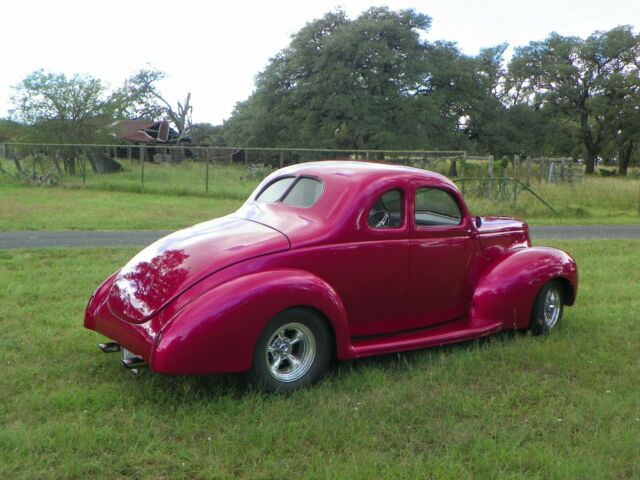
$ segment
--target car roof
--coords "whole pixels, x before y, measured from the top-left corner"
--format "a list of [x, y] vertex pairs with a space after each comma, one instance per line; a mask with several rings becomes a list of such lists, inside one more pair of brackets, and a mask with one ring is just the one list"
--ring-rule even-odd
[[376, 179], [383, 177], [409, 177], [424, 180], [432, 180], [450, 185], [454, 185], [447, 177], [433, 172], [417, 168], [401, 165], [396, 165], [359, 161], [329, 160], [312, 162], [298, 164], [283, 168], [277, 171], [278, 176], [289, 175], [302, 176], [330, 177], [334, 175], [350, 177], [350, 182], [362, 183], [366, 184]]

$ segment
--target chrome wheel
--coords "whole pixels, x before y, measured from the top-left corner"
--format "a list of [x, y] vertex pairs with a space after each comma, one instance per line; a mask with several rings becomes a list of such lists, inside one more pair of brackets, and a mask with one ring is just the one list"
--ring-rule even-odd
[[562, 318], [564, 301], [563, 296], [563, 287], [560, 280], [554, 279], [546, 283], [539, 291], [534, 301], [530, 323], [530, 329], [535, 335], [544, 334], [555, 328]]
[[543, 310], [544, 322], [548, 329], [552, 329], [558, 321], [560, 316], [562, 303], [561, 294], [559, 290], [556, 286], [554, 286], [548, 290], [545, 297]]
[[268, 340], [265, 352], [265, 360], [269, 374], [275, 379], [281, 382], [293, 382], [304, 376], [312, 366], [316, 353], [316, 344], [315, 337], [310, 329], [301, 323], [294, 322], [285, 324], [276, 330]]

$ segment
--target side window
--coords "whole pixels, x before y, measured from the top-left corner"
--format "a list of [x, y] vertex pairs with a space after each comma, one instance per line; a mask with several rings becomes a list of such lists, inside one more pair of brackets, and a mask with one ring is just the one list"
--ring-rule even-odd
[[308, 177], [285, 177], [274, 181], [270, 184], [257, 195], [256, 201], [268, 203], [277, 203], [277, 202], [300, 207], [310, 207], [318, 200], [323, 191], [323, 186], [322, 182], [314, 178]]
[[306, 177], [301, 177], [286, 195], [282, 202], [282, 203], [304, 207], [310, 207], [317, 201], [321, 194], [323, 189], [323, 184], [319, 181], [315, 179]]
[[380, 196], [368, 214], [368, 225], [374, 228], [396, 228], [402, 226], [403, 222], [403, 195], [401, 190], [391, 190]]
[[257, 196], [256, 200], [262, 202], [278, 202], [296, 178], [294, 177], [286, 177], [277, 180], [273, 182], [268, 186]]
[[430, 226], [457, 225], [461, 223], [462, 217], [460, 209], [457, 203], [452, 195], [446, 191], [435, 188], [420, 188], [416, 190], [415, 199], [415, 222], [417, 226]]

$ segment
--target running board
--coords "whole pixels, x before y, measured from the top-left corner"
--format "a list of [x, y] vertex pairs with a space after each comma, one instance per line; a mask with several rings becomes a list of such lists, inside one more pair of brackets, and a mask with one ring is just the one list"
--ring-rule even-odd
[[502, 329], [502, 322], [484, 322], [471, 326], [466, 321], [457, 322], [444, 326], [409, 333], [364, 340], [353, 342], [352, 349], [354, 358], [358, 358], [382, 354], [438, 346], [471, 340], [496, 333]]

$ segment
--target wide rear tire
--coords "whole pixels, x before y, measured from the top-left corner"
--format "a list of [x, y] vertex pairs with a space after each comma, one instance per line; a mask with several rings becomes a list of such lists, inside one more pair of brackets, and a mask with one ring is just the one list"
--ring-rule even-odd
[[330, 360], [332, 342], [324, 319], [312, 310], [301, 308], [293, 308], [277, 314], [268, 324], [260, 335], [255, 348], [252, 368], [248, 373], [249, 383], [253, 386], [269, 392], [290, 392], [309, 385], [321, 379], [324, 375]]

